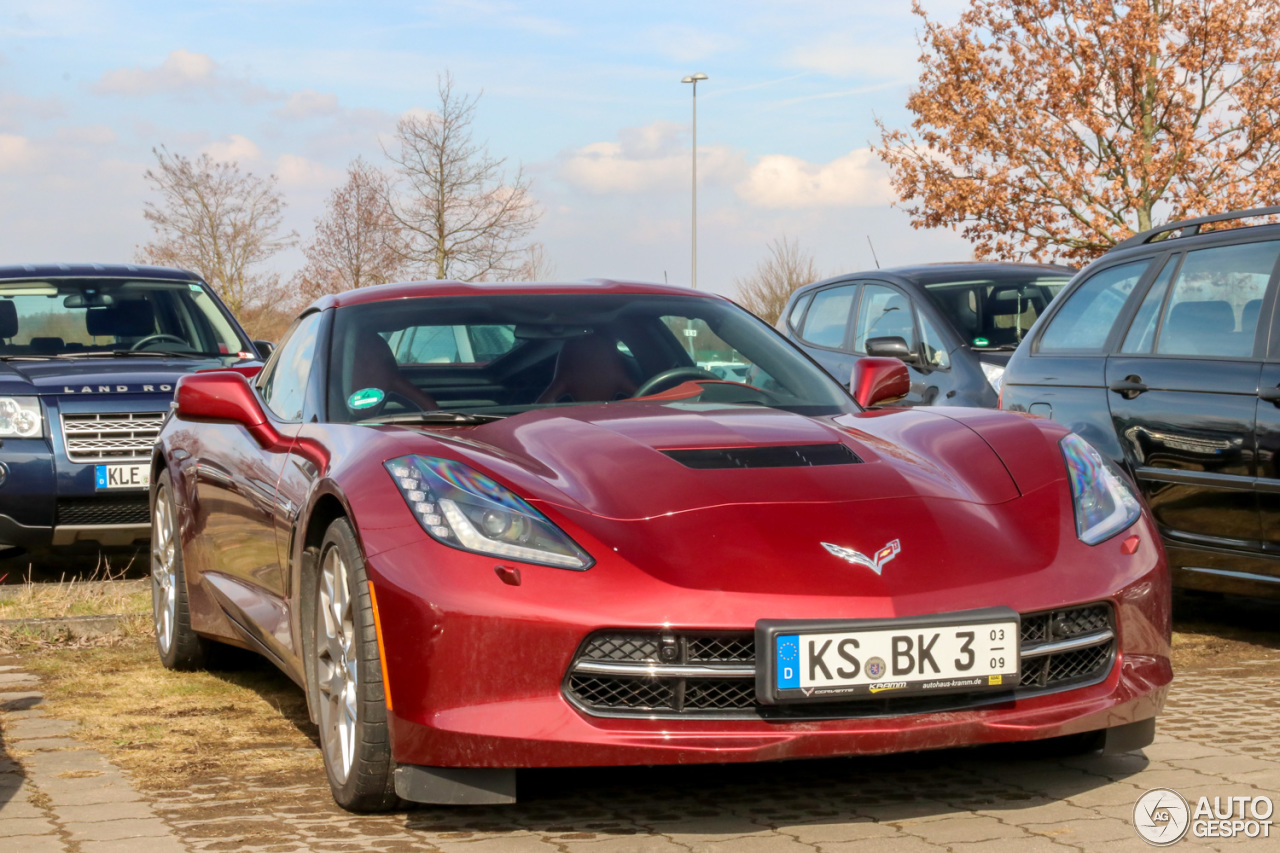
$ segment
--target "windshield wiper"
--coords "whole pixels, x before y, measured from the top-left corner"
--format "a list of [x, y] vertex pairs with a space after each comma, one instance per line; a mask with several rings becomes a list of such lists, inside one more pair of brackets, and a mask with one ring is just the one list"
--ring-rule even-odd
[[[114, 350], [109, 353], [94, 353], [95, 356], [142, 357], [169, 357], [189, 359], [208, 360], [222, 357], [222, 354], [208, 354], [162, 350]], [[75, 354], [67, 354], [73, 357]]]
[[73, 360], [91, 358], [133, 357], [167, 357], [204, 360], [214, 359], [224, 357], [220, 354], [213, 354], [187, 353], [171, 351], [119, 350], [101, 351], [86, 351], [68, 352], [53, 354], [33, 354], [0, 356], [0, 361], [55, 360]]
[[1017, 345], [1011, 344], [1006, 344], [1002, 345], [996, 345], [982, 346], [974, 345], [972, 349], [984, 351], [1014, 351], [1017, 349]]
[[402, 413], [373, 417], [356, 421], [357, 424], [375, 425], [380, 424], [441, 424], [476, 425], [503, 419], [505, 416], [499, 415], [441, 411], [426, 411], [422, 412]]

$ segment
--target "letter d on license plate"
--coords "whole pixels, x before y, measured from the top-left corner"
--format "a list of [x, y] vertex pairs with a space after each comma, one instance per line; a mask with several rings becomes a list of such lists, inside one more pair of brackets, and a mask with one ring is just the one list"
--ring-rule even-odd
[[812, 621], [761, 620], [756, 626], [757, 670], [757, 697], [762, 704], [820, 701], [830, 702], [907, 695], [1011, 690], [1019, 681], [1020, 616], [1010, 608], [987, 609], [898, 619]]
[[97, 490], [124, 489], [148, 489], [150, 484], [150, 467], [146, 464], [119, 464], [115, 465], [95, 465], [95, 484]]

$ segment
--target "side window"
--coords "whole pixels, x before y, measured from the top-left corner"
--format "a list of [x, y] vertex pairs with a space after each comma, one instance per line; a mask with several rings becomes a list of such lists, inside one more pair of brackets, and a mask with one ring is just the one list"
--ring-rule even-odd
[[268, 373], [260, 385], [265, 404], [273, 413], [284, 420], [295, 421], [301, 419], [305, 392], [314, 358], [317, 332], [322, 314], [318, 312], [301, 318], [282, 344]]
[[1280, 254], [1280, 241], [1230, 245], [1189, 252], [1172, 287], [1158, 337], [1156, 352], [1160, 354], [1248, 357], [1252, 354], [1262, 300]]
[[864, 286], [863, 296], [860, 303], [853, 348], [855, 352], [865, 352], [866, 341], [871, 338], [893, 336], [902, 337], [913, 352], [919, 344], [915, 332], [910, 300], [903, 294], [892, 288], [881, 285], [869, 284]]
[[811, 295], [807, 295], [797, 300], [790, 312], [787, 318], [787, 323], [791, 329], [798, 330], [804, 313], [805, 306], [810, 302]]
[[487, 363], [512, 350], [517, 342], [512, 325], [442, 325], [438, 326], [414, 326], [385, 335], [398, 364], [468, 364]]
[[1097, 273], [1065, 297], [1066, 301], [1052, 319], [1048, 327], [1039, 339], [1037, 352], [1101, 352], [1105, 344], [1112, 327], [1131, 293], [1150, 264], [1150, 258], [1109, 268]]
[[857, 290], [857, 285], [848, 285], [821, 290], [813, 298], [812, 303], [805, 317], [803, 329], [800, 333], [801, 339], [818, 346], [836, 349], [843, 348], [848, 320], [852, 311]]
[[1154, 341], [1159, 313], [1174, 272], [1177, 268], [1180, 257], [1175, 255], [1168, 260], [1161, 272], [1146, 294], [1132, 323], [1121, 348], [1121, 353], [1150, 353]]
[[926, 363], [933, 368], [946, 369], [950, 367], [950, 358], [945, 346], [944, 340], [923, 312], [920, 312], [919, 318]]

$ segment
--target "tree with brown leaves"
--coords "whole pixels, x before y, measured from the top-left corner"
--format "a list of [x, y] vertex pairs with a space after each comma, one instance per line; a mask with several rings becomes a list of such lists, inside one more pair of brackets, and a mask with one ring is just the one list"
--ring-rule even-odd
[[390, 182], [386, 174], [358, 157], [348, 167], [346, 182], [331, 193], [326, 202], [325, 212], [316, 220], [313, 240], [302, 249], [307, 262], [294, 279], [295, 292], [307, 303], [320, 296], [393, 281], [401, 277], [409, 244], [389, 204]]
[[930, 19], [917, 0], [913, 8], [923, 21], [921, 78], [906, 104], [915, 117], [910, 131], [881, 127], [880, 153], [916, 227], [959, 227], [981, 258], [1087, 261], [1129, 235], [1165, 221], [1272, 203], [1280, 194], [1280, 17], [1272, 0], [974, 0], [954, 27]]
[[426, 115], [408, 114], [397, 123], [395, 147], [386, 152], [398, 172], [399, 184], [393, 197], [392, 210], [410, 242], [404, 257], [415, 274], [434, 279], [484, 280], [516, 278], [527, 261], [525, 241], [540, 217], [527, 180], [518, 168], [509, 182], [504, 174], [505, 160], [492, 158], [485, 147], [474, 142], [471, 128], [478, 98], [456, 93], [451, 75], [439, 77], [437, 111]]
[[141, 261], [193, 270], [213, 286], [234, 315], [274, 298], [279, 276], [259, 266], [296, 241], [296, 233], [281, 234], [283, 199], [277, 188], [274, 174], [265, 178], [241, 171], [237, 163], [216, 161], [204, 153], [194, 160], [161, 147], [153, 150], [158, 166], [145, 172], [145, 178], [159, 197], [158, 202], [146, 201], [144, 215], [157, 237], [138, 251]]
[[784, 236], [768, 244], [769, 255], [758, 263], [754, 272], [746, 278], [735, 280], [739, 303], [772, 325], [776, 324], [792, 293], [801, 286], [822, 279], [812, 255], [800, 248], [798, 241]]

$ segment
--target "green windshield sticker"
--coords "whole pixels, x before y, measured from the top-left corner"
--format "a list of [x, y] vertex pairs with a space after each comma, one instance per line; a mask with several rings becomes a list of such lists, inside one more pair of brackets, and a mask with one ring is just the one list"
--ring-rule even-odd
[[973, 339], [973, 345], [978, 346], [984, 347], [989, 345], [989, 340], [984, 337], [978, 337]]
[[385, 395], [382, 390], [375, 388], [365, 388], [355, 392], [349, 397], [348, 402], [349, 407], [354, 410], [360, 410], [370, 408], [379, 404], [384, 400]]
[[190, 290], [197, 292], [202, 292], [202, 288], [199, 284], [190, 283], [189, 286]]

